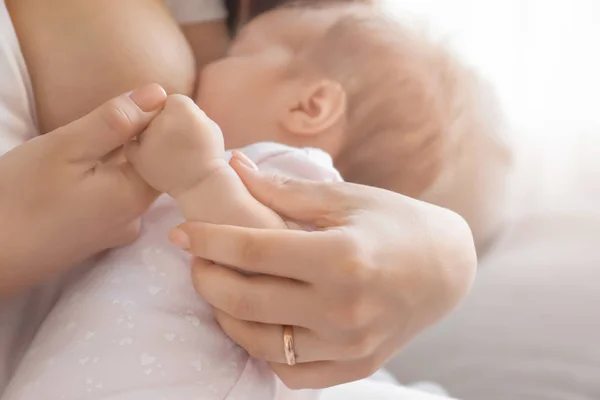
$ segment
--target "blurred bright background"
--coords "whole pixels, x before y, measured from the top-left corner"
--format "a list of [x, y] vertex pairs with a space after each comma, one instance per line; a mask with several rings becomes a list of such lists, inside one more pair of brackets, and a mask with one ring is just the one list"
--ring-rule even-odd
[[594, 161], [600, 157], [600, 0], [382, 0], [383, 5], [394, 15], [405, 20], [416, 21], [426, 27], [429, 32], [445, 41], [490, 80], [495, 84], [501, 94], [504, 107], [512, 124], [515, 143], [520, 156], [531, 160], [524, 167], [539, 176], [538, 187], [525, 194], [530, 202], [549, 207], [581, 207], [596, 208], [581, 199], [575, 204], [564, 194], [570, 190], [600, 193], [600, 178], [594, 186], [587, 182], [566, 180], [573, 168], [584, 170], [586, 175], [596, 171], [600, 176], [600, 163]]
[[[510, 115], [524, 127], [545, 128], [552, 127], [556, 129], [554, 135], [560, 136], [560, 130], [555, 128], [572, 129], [598, 128], [600, 121], [598, 110], [600, 103], [600, 24], [600, 2], [596, 0], [394, 0], [383, 0], [384, 5], [394, 14], [401, 17], [419, 17], [436, 32], [449, 40], [450, 44], [461, 52], [475, 65], [483, 70], [501, 89]], [[578, 126], [572, 126], [576, 120]]]
[[497, 87], [509, 121], [516, 158], [514, 172], [514, 212], [507, 231], [492, 251], [481, 260], [479, 275], [472, 293], [462, 306], [447, 319], [417, 339], [390, 364], [393, 373], [404, 383], [430, 379], [441, 384], [454, 396], [463, 400], [600, 400], [600, 0], [382, 0], [383, 5], [398, 18], [425, 26], [430, 33], [443, 40]]

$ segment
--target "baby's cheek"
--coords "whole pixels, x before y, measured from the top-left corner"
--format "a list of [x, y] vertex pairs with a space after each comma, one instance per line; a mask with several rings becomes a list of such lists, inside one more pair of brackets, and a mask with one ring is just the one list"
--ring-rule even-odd
[[201, 108], [205, 107], [208, 100], [214, 95], [218, 88], [214, 87], [219, 85], [220, 78], [219, 75], [219, 62], [215, 62], [204, 66], [198, 73], [196, 83], [194, 100]]

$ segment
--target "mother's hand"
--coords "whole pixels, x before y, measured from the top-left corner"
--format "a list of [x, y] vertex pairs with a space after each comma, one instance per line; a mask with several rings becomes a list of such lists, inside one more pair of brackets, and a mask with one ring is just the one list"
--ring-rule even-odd
[[124, 95], [111, 100], [88, 115], [61, 128], [31, 140], [0, 157], [0, 298], [42, 281], [103, 250], [128, 243], [137, 238], [140, 216], [158, 195], [124, 162], [105, 162], [114, 151], [120, 148], [134, 136], [141, 133], [160, 110], [166, 98], [164, 90], [159, 85], [148, 85], [133, 92], [130, 96]]
[[[229, 336], [255, 357], [269, 361], [276, 374], [291, 388], [320, 388], [364, 378], [377, 370], [407, 341], [451, 310], [470, 288], [476, 269], [476, 258], [470, 230], [462, 218], [449, 211], [383, 190], [346, 183], [336, 184], [299, 181], [264, 175], [237, 163], [234, 167], [254, 196], [287, 219], [316, 227], [315, 231], [265, 230], [187, 222], [172, 232], [172, 241], [198, 257], [193, 266], [193, 279], [197, 292], [214, 306], [219, 323]], [[293, 325], [297, 365], [289, 366], [285, 363], [282, 325]], [[230, 265], [257, 275], [245, 275], [219, 265]]]

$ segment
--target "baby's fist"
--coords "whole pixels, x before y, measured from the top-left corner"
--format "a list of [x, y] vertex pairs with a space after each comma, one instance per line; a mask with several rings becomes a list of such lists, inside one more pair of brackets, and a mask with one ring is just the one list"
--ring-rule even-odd
[[190, 98], [182, 95], [172, 95], [167, 98], [164, 108], [139, 137], [139, 141], [130, 143], [126, 148], [126, 156], [140, 175], [146, 182], [157, 190], [174, 196], [192, 187], [199, 182], [214, 169], [226, 164], [223, 158], [224, 152], [224, 145], [222, 135], [216, 124], [209, 119]]

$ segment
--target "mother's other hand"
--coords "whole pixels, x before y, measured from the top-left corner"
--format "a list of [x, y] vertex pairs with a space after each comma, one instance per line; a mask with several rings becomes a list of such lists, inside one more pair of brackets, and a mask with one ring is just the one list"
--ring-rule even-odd
[[[263, 230], [187, 222], [173, 232], [172, 240], [199, 258], [194, 263], [193, 278], [196, 289], [216, 310], [219, 323], [229, 336], [255, 357], [269, 361], [277, 374], [290, 388], [320, 388], [364, 378], [380, 368], [402, 345], [453, 308], [470, 288], [476, 269], [476, 257], [471, 233], [464, 220], [452, 212], [387, 191], [348, 183], [334, 184], [291, 180], [260, 174], [238, 162], [234, 166], [254, 196], [287, 219], [315, 227], [315, 231]], [[284, 325], [293, 325], [297, 365], [289, 366], [285, 363], [282, 329]], [[245, 275], [219, 265], [230, 265], [257, 275]]]

